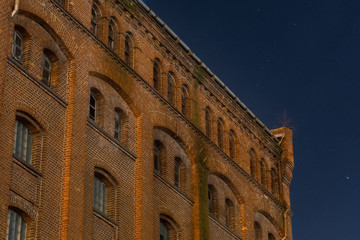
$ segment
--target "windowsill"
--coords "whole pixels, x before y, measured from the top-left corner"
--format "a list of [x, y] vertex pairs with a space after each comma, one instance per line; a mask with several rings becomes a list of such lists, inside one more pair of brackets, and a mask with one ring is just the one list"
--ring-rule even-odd
[[211, 220], [225, 231], [233, 237], [238, 240], [241, 240], [241, 238], [234, 232], [228, 227], [225, 225], [219, 222], [218, 219], [217, 219], [211, 214], [209, 214], [209, 216], [210, 220]]
[[174, 185], [173, 185], [168, 182], [162, 177], [158, 171], [154, 170], [154, 176], [166, 185], [172, 190], [178, 194], [188, 202], [192, 205], [194, 204], [193, 200], [188, 197], [185, 195], [184, 194], [179, 188]]
[[36, 78], [27, 71], [20, 62], [12, 57], [8, 57], [8, 62], [9, 62], [19, 70], [25, 77], [31, 81], [40, 88], [41, 88], [49, 95], [59, 103], [63, 106], [65, 107], [68, 105], [66, 101], [65, 101], [59, 96], [47, 85], [40, 80]]
[[93, 128], [93, 129], [101, 135], [119, 148], [132, 159], [135, 160], [136, 160], [137, 157], [129, 150], [118, 140], [114, 138], [104, 131], [96, 122], [89, 118], [88, 118], [87, 122], [89, 126]]
[[41, 177], [43, 176], [42, 173], [29, 163], [28, 163], [19, 157], [15, 155], [13, 155], [13, 162], [20, 166], [21, 167], [28, 172], [36, 177]]
[[93, 209], [94, 215], [108, 224], [113, 227], [115, 227], [119, 225], [113, 220], [111, 218], [100, 212], [95, 209]]

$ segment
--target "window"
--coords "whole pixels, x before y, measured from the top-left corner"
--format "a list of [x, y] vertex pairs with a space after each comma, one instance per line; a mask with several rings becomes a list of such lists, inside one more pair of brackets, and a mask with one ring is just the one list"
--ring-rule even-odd
[[255, 153], [253, 149], [251, 149], [249, 153], [250, 157], [250, 172], [251, 176], [255, 178], [256, 174], [256, 164]]
[[25, 240], [26, 238], [26, 223], [24, 219], [16, 212], [12, 210], [9, 210], [8, 213], [8, 221], [7, 236], [7, 240]]
[[114, 127], [114, 138], [118, 140], [121, 140], [122, 124], [123, 126], [122, 119], [122, 112], [119, 108], [115, 108], [115, 112]]
[[226, 217], [225, 215], [226, 222], [226, 226], [232, 230], [234, 230], [234, 223], [235, 225], [234, 219], [235, 221], [234, 205], [232, 201], [228, 199], [226, 199], [225, 202], [225, 207], [226, 213], [225, 211]]
[[261, 184], [265, 186], [266, 186], [266, 171], [265, 160], [263, 159], [261, 159], [260, 163], [261, 179]]
[[98, 103], [97, 100], [95, 93], [91, 92], [90, 95], [89, 112], [89, 118], [94, 121], [96, 121], [97, 110], [98, 106], [97, 108]]
[[169, 230], [164, 221], [160, 221], [160, 240], [170, 240], [170, 237]]
[[170, 72], [169, 71], [168, 78], [168, 101], [173, 104], [174, 104], [175, 96], [175, 86], [174, 77], [172, 73]]
[[32, 149], [33, 138], [32, 134], [29, 129], [27, 124], [24, 122], [16, 120], [15, 124], [14, 145], [13, 150], [13, 154], [17, 157], [27, 162], [27, 163], [31, 163], [31, 159]]
[[98, 8], [94, 2], [92, 7], [91, 14], [91, 24], [90, 28], [91, 32], [95, 35], [97, 35], [98, 29], [97, 20], [98, 22]]
[[235, 132], [232, 130], [230, 130], [229, 133], [229, 153], [231, 158], [234, 159], [235, 159], [236, 155], [235, 146]]
[[160, 91], [160, 82], [161, 76], [160, 63], [158, 59], [156, 59], [154, 60], [153, 71], [153, 85], [156, 90]]
[[218, 119], [217, 122], [217, 126], [218, 142], [218, 146], [222, 149], [224, 148], [223, 129], [223, 123], [222, 119]]
[[186, 116], [188, 116], [188, 113], [189, 109], [188, 111], [189, 106], [188, 101], [188, 91], [186, 85], [183, 85], [181, 89], [181, 109], [182, 113]]
[[94, 179], [94, 209], [98, 212], [106, 215], [107, 213], [107, 188], [105, 184], [102, 179], [101, 179], [97, 176], [95, 176]]
[[273, 167], [270, 171], [271, 187], [271, 193], [275, 195], [277, 194], [278, 187], [277, 178], [277, 174], [275, 169]]
[[257, 222], [255, 222], [254, 225], [255, 236], [255, 240], [262, 240], [262, 230], [261, 225]]
[[269, 233], [268, 236], [268, 240], [275, 240], [275, 238], [273, 234], [271, 233]]
[[109, 24], [108, 41], [108, 45], [110, 49], [114, 50], [114, 46], [115, 34], [115, 23], [113, 19], [111, 17]]
[[14, 40], [12, 50], [12, 54], [13, 58], [21, 62], [21, 61], [23, 57], [24, 43], [24, 39], [21, 34], [17, 31], [15, 29], [14, 34]]
[[181, 159], [177, 157], [175, 157], [175, 172], [174, 174], [175, 186], [179, 188], [180, 186], [180, 173]]
[[125, 61], [129, 66], [132, 65], [133, 52], [133, 43], [132, 39], [131, 34], [130, 32], [127, 32], [125, 38]]
[[164, 154], [165, 156], [164, 150], [165, 152], [165, 149], [163, 145], [160, 141], [156, 140], [154, 142], [154, 170], [159, 173], [162, 174], [163, 174], [163, 168], [165, 167], [161, 165], [163, 164], [162, 161]]
[[205, 110], [205, 128], [206, 134], [209, 138], [211, 135], [211, 116], [210, 109], [208, 106]]
[[208, 187], [208, 204], [209, 212], [212, 216], [216, 216], [217, 210], [217, 199], [216, 190], [213, 185], [209, 184]]
[[43, 67], [42, 76], [42, 80], [45, 84], [49, 86], [51, 85], [52, 69], [52, 62], [51, 62], [49, 57], [45, 54], [43, 56]]

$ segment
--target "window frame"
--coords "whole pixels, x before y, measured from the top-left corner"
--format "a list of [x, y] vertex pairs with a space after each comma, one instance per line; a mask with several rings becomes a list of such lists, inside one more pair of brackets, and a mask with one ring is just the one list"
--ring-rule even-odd
[[[90, 91], [89, 108], [89, 118], [95, 122], [97, 122], [98, 118], [97, 120], [98, 108], [98, 100], [96, 95], [97, 94], [92, 91]], [[92, 103], [92, 98], [94, 102], [94, 104], [92, 104]], [[92, 113], [91, 109], [92, 111], [93, 109], [93, 115]]]
[[154, 88], [158, 91], [161, 91], [161, 73], [160, 60], [156, 58], [154, 59], [153, 68], [153, 84]]
[[209, 107], [206, 107], [205, 110], [205, 134], [209, 137], [211, 137], [211, 111]]
[[222, 119], [220, 117], [217, 121], [217, 140], [219, 148], [223, 150], [224, 148], [224, 124]]
[[[42, 75], [42, 82], [48, 86], [51, 86], [52, 77], [53, 63], [50, 58], [46, 53], [43, 54]], [[47, 79], [44, 78], [44, 74], [48, 74], [48, 75]], [[46, 62], [48, 62], [49, 66], [49, 67], [46, 66]]]
[[108, 198], [108, 187], [105, 182], [104, 179], [104, 177], [96, 174], [94, 176], [94, 187], [93, 194], [94, 192], [93, 203], [93, 207], [95, 211], [104, 215], [107, 216]]
[[108, 39], [108, 47], [112, 50], [114, 50], [115, 46], [115, 33], [116, 25], [114, 20], [112, 19], [114, 18], [110, 18], [109, 24]]
[[[12, 57], [16, 60], [20, 62], [22, 61], [24, 54], [24, 47], [25, 39], [21, 33], [15, 29], [14, 32], [13, 42], [12, 51]], [[21, 44], [20, 47], [17, 43], [17, 38], [19, 38]], [[19, 50], [20, 54], [21, 55], [17, 56], [16, 51]]]
[[[21, 239], [19, 240], [24, 240], [26, 239], [27, 227], [27, 223], [25, 220], [18, 212], [11, 209], [9, 209], [8, 212], [8, 216], [7, 223], [8, 221], [7, 228], [7, 232], [6, 239], [9, 240], [16, 240]], [[13, 228], [10, 230], [11, 226]], [[20, 228], [20, 232], [19, 230]]]

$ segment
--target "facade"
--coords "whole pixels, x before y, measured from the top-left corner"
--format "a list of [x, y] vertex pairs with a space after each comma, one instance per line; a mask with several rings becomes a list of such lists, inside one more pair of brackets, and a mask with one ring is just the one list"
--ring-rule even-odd
[[293, 171], [292, 131], [286, 127], [269, 131], [246, 107], [142, 1], [117, 0], [2, 0], [0, 12], [0, 177], [0, 239], [138, 239], [188, 240], [193, 239], [292, 240], [291, 217], [289, 189]]

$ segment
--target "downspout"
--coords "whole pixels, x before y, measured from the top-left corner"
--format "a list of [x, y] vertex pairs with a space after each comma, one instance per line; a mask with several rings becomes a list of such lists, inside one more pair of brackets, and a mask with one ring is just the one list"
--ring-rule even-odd
[[283, 236], [282, 240], [286, 240], [287, 238], [287, 222], [286, 218], [287, 220], [286, 214], [287, 216], [287, 212], [291, 209], [286, 209], [283, 216], [284, 224], [284, 238]]
[[14, 9], [11, 15], [11, 17], [14, 17], [15, 15], [19, 10], [20, 0], [15, 0], [15, 4]]

